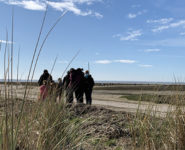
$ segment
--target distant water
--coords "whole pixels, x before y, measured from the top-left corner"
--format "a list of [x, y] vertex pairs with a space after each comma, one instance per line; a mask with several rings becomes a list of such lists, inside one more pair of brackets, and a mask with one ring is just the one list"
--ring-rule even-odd
[[94, 81], [97, 83], [101, 83], [104, 84], [102, 83], [107, 84], [156, 84], [169, 85], [173, 85], [178, 84], [185, 85], [185, 82], [159, 82], [155, 81], [157, 82], [152, 81], [154, 82], [146, 81]]
[[[98, 81], [95, 81], [95, 83], [104, 84], [152, 84], [167, 85], [174, 85], [176, 84], [185, 85], [185, 82], [159, 82], [155, 81], [157, 82], [151, 81], [153, 82], [147, 81], [102, 81], [104, 80], [100, 81], [96, 80]], [[19, 82], [26, 82], [26, 80], [19, 80]], [[4, 79], [0, 79], [0, 82], [4, 82]], [[31, 82], [38, 82], [38, 80], [34, 80]], [[13, 82], [17, 82], [17, 80], [13, 79]]]
[[[18, 82], [26, 82], [28, 80], [18, 80]], [[4, 82], [4, 79], [0, 79], [0, 82]], [[32, 82], [38, 82], [38, 80], [32, 80]], [[17, 80], [15, 79], [13, 79], [13, 82], [17, 82]], [[11, 81], [10, 79], [9, 81]], [[7, 79], [7, 81], [8, 81], [8, 80]]]

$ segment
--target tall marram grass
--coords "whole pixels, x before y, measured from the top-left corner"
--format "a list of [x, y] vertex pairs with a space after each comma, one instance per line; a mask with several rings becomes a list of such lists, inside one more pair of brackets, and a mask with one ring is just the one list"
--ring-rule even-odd
[[168, 106], [169, 107], [167, 112], [166, 113], [162, 113], [155, 111], [154, 112], [155, 106], [151, 105], [144, 111], [146, 112], [141, 112], [138, 108], [138, 112], [134, 115], [134, 117], [130, 123], [129, 126], [131, 134], [132, 141], [132, 145], [133, 149], [137, 149], [158, 150], [158, 149], [165, 150], [184, 150], [185, 148], [185, 109], [184, 111], [185, 106], [185, 102], [183, 96], [183, 95], [176, 94], [174, 97], [174, 95], [169, 98], [170, 101], [172, 98], [174, 103]]
[[[14, 148], [21, 149], [41, 149], [45, 150], [58, 149], [75, 149], [83, 138], [83, 136], [79, 135], [79, 131], [81, 123], [83, 122], [74, 122], [71, 114], [69, 109], [65, 104], [61, 103], [60, 104], [56, 103], [50, 99], [49, 99], [44, 102], [36, 103], [26, 103], [25, 106], [25, 110], [23, 113], [17, 135], [17, 140], [16, 147]], [[4, 121], [2, 117], [0, 121], [4, 124], [1, 125], [1, 138], [5, 139], [4, 138], [4, 136], [12, 137], [11, 136], [11, 134], [6, 135], [4, 129], [6, 128], [10, 129], [11, 127], [11, 120], [8, 120], [8, 122], [7, 126], [3, 123]], [[1, 145], [3, 149], [8, 149], [12, 148], [8, 145], [11, 145], [10, 141], [1, 141]], [[17, 115], [15, 115], [14, 121], [14, 125], [18, 123]]]
[[[0, 149], [7, 150], [24, 149], [28, 150], [39, 149], [43, 150], [68, 149], [76, 149], [80, 146], [79, 142], [83, 137], [79, 133], [80, 126], [82, 122], [77, 122], [73, 121], [72, 122], [73, 118], [68, 107], [64, 102], [64, 98], [57, 104], [53, 98], [54, 97], [49, 97], [43, 102], [37, 102], [29, 100], [30, 94], [30, 88], [32, 80], [33, 79], [37, 64], [44, 45], [51, 32], [66, 13], [65, 11], [56, 21], [52, 26], [44, 38], [40, 48], [38, 50], [38, 46], [41, 39], [42, 31], [44, 27], [47, 11], [46, 9], [41, 25], [40, 31], [36, 43], [32, 58], [26, 83], [24, 89], [24, 94], [22, 98], [17, 98], [15, 90], [13, 83], [13, 66], [14, 46], [13, 48], [14, 40], [14, 11], [12, 14], [12, 21], [11, 44], [11, 51], [9, 51], [8, 35], [8, 31], [7, 31], [5, 48], [4, 53], [4, 94], [0, 98], [1, 105], [0, 106]], [[18, 72], [19, 66], [17, 68], [17, 83], [18, 81]], [[0, 42], [0, 52], [2, 53], [1, 49], [2, 47]], [[55, 64], [55, 62], [52, 69], [52, 72]], [[18, 82], [15, 87], [18, 87]], [[17, 64], [19, 65], [19, 59]], [[56, 91], [53, 92], [56, 93]]]

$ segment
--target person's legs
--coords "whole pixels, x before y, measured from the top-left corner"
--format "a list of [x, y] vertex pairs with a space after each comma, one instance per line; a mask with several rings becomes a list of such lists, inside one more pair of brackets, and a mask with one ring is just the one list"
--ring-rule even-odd
[[81, 103], [83, 103], [83, 95], [84, 91], [82, 90], [80, 90], [79, 97], [80, 104]]
[[72, 103], [73, 101], [73, 90], [70, 88], [66, 90], [66, 102], [68, 103]]
[[85, 91], [83, 92], [85, 92], [86, 104], [88, 104], [89, 96], [88, 98], [89, 93], [88, 95], [88, 90], [86, 88]]
[[86, 104], [87, 104], [91, 105], [92, 103], [92, 99], [91, 94], [92, 96], [92, 90], [88, 89], [86, 89], [85, 92], [86, 100]]
[[91, 106], [92, 102], [92, 89], [90, 89], [89, 92], [89, 103]]
[[77, 101], [77, 103], [83, 103], [83, 90], [80, 88], [79, 88], [75, 90], [75, 94]]

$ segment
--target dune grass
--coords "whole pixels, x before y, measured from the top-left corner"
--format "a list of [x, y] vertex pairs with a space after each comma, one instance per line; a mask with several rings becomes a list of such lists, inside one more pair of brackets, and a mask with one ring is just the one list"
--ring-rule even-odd
[[138, 111], [135, 115], [130, 124], [130, 130], [132, 137], [133, 148], [136, 149], [153, 149], [155, 150], [160, 149], [165, 150], [172, 149], [181, 150], [185, 149], [185, 120], [184, 101], [180, 99], [182, 98], [177, 95], [176, 96], [175, 110], [171, 109], [169, 105], [169, 110], [165, 115], [157, 116], [157, 113], [154, 111], [152, 111], [152, 106], [147, 109], [146, 109], [144, 113], [142, 112], [138, 109]]
[[[42, 150], [49, 149], [71, 149], [77, 146], [80, 142], [79, 142], [83, 136], [78, 134], [79, 132], [80, 126], [83, 121], [84, 120], [78, 120], [74, 121], [74, 119], [70, 113], [69, 110], [65, 104], [60, 103], [60, 104], [53, 102], [49, 100], [45, 102], [35, 103], [31, 103], [25, 104], [25, 107], [20, 124], [20, 128], [18, 129], [17, 138], [17, 142], [15, 147], [18, 149], [44, 149]], [[1, 130], [1, 139], [0, 143], [3, 143], [2, 149], [10, 149], [12, 148], [8, 145], [12, 145], [11, 144], [9, 140], [11, 138], [11, 134], [6, 135], [4, 128], [8, 128], [8, 131], [11, 127], [11, 121], [9, 118], [8, 122], [7, 127], [5, 125], [5, 120], [3, 116], [0, 121], [1, 123], [2, 121]], [[19, 120], [18, 119], [19, 115], [15, 113], [14, 124], [17, 124]], [[6, 136], [8, 136], [7, 141], [2, 141], [2, 139]], [[17, 106], [18, 109], [21, 106]], [[15, 127], [14, 129], [14, 135], [15, 133]]]

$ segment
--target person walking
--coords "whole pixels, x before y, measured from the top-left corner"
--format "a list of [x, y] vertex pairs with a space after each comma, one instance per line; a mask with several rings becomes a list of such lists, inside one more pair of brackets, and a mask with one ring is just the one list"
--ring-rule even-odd
[[83, 69], [82, 68], [78, 68], [76, 71], [75, 78], [75, 83], [74, 81], [75, 85], [74, 88], [75, 94], [76, 100], [77, 98], [77, 103], [83, 103], [83, 99], [84, 89], [84, 76]]
[[73, 68], [71, 68], [68, 72], [66, 76], [65, 76], [63, 81], [65, 92], [66, 90], [66, 102], [69, 103], [73, 103], [73, 97], [74, 87], [73, 83], [75, 74], [75, 69]]
[[44, 80], [45, 80], [47, 84], [51, 82], [52, 80], [53, 82], [52, 77], [48, 72], [49, 71], [45, 69], [43, 73], [40, 77], [38, 83], [40, 87], [42, 85]]
[[94, 80], [91, 75], [90, 76], [88, 69], [86, 72], [85, 70], [84, 81], [84, 89], [86, 100], [86, 104], [87, 104], [91, 105], [92, 103], [92, 92], [94, 84]]
[[70, 71], [68, 71], [67, 74], [63, 79], [63, 88], [65, 92], [66, 101], [67, 103], [71, 103], [71, 97], [69, 95], [69, 90], [70, 76]]
[[48, 89], [46, 80], [43, 80], [43, 83], [40, 87], [40, 94], [39, 99], [40, 101], [44, 101], [48, 95]]
[[76, 96], [77, 103], [83, 103], [83, 99], [84, 87], [84, 76], [83, 69], [79, 68], [77, 69], [71, 68], [70, 71], [70, 76], [69, 78], [70, 80], [68, 88], [69, 88], [68, 91], [68, 98], [72, 104], [73, 100], [73, 93], [75, 93], [75, 98]]

